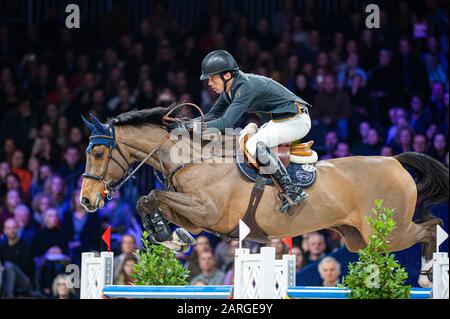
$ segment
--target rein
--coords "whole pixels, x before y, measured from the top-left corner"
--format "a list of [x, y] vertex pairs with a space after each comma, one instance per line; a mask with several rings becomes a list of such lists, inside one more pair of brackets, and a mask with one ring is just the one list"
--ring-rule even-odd
[[[87, 172], [83, 173], [81, 177], [96, 180], [104, 185], [104, 190], [102, 195], [110, 200], [114, 198], [118, 190], [131, 178], [135, 179], [135, 175], [142, 166], [148, 160], [156, 153], [159, 164], [161, 169], [165, 169], [164, 168], [160, 155], [160, 148], [170, 137], [169, 132], [164, 136], [157, 145], [152, 148], [142, 161], [133, 169], [131, 169], [131, 165], [126, 157], [123, 153], [118, 143], [116, 142], [114, 125], [112, 122], [109, 127], [110, 135], [94, 135], [90, 136], [91, 144], [94, 140], [96, 145], [103, 145], [109, 147], [109, 155], [104, 169], [101, 175], [98, 175]], [[177, 118], [171, 117], [170, 114], [180, 107], [185, 105], [192, 106], [200, 112], [202, 122], [204, 118], [204, 114], [200, 107], [192, 103], [181, 103], [172, 109], [163, 116], [163, 122], [181, 122], [182, 120]], [[117, 164], [121, 168], [124, 173], [117, 183], [110, 178], [106, 179], [106, 175], [108, 171], [111, 160]], [[154, 173], [158, 180], [164, 183], [168, 190], [173, 187], [172, 177], [185, 165], [180, 164], [171, 172], [169, 172], [167, 176], [161, 171], [164, 181], [161, 180], [154, 169]], [[125, 160], [127, 167], [126, 169], [113, 155], [114, 148], [116, 149], [121, 157]]]

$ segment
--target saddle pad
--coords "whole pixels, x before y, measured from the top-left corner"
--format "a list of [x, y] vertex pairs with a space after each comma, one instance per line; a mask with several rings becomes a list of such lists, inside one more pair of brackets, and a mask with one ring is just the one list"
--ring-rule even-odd
[[[298, 184], [303, 188], [307, 188], [313, 184], [315, 180], [316, 176], [316, 168], [314, 164], [299, 164], [291, 162], [288, 166], [287, 171], [291, 178], [293, 183]], [[257, 171], [252, 167], [238, 160], [237, 163], [238, 168], [242, 175], [254, 182], [256, 181]], [[271, 185], [273, 183], [271, 178], [267, 178], [266, 185]]]

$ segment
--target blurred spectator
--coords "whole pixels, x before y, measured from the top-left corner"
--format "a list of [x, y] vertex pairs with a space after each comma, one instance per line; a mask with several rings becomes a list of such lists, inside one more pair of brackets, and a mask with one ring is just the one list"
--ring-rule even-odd
[[429, 110], [427, 109], [424, 110], [421, 98], [415, 95], [411, 99], [411, 113], [410, 124], [413, 129], [417, 133], [425, 134], [427, 128], [431, 123], [431, 115]]
[[64, 215], [61, 228], [68, 241], [68, 253], [73, 264], [81, 265], [81, 256], [82, 252], [96, 251], [100, 250], [100, 245], [99, 241], [101, 237], [100, 221], [97, 214], [88, 214], [81, 205], [79, 198], [80, 198], [80, 190], [78, 189], [73, 192], [71, 199], [71, 209], [67, 211]]
[[414, 137], [413, 142], [412, 149], [414, 152], [421, 153], [426, 153], [427, 149], [427, 141], [426, 137], [422, 134], [416, 134]]
[[198, 260], [200, 270], [200, 274], [191, 279], [191, 285], [195, 285], [197, 281], [201, 281], [208, 285], [222, 285], [224, 281], [225, 274], [221, 271], [217, 269], [216, 265], [216, 261], [212, 252], [210, 251], [204, 251], [198, 256], [199, 262]]
[[392, 145], [394, 153], [395, 154], [411, 151], [412, 147], [413, 135], [413, 131], [410, 127], [406, 126], [399, 128], [396, 134], [395, 141]]
[[121, 267], [119, 270], [119, 274], [117, 282], [118, 285], [132, 285], [136, 280], [133, 276], [137, 262], [136, 256], [132, 255], [127, 255], [124, 259]]
[[36, 231], [35, 225], [32, 220], [30, 215], [30, 211], [27, 206], [23, 204], [19, 204], [14, 210], [14, 219], [16, 220], [18, 228], [18, 232], [20, 239], [26, 242], [31, 245], [33, 241]]
[[337, 145], [339, 141], [338, 140], [337, 134], [335, 131], [331, 131], [326, 134], [325, 139], [325, 146], [326, 152], [321, 158], [321, 160], [329, 159], [334, 157], [334, 153], [336, 149]]
[[84, 169], [84, 165], [81, 161], [80, 152], [79, 154], [79, 149], [74, 146], [70, 146], [65, 149], [64, 155], [64, 164], [61, 165], [59, 169], [58, 174], [63, 177], [64, 181], [69, 193], [75, 189], [79, 176], [83, 173]]
[[7, 298], [12, 298], [17, 294], [30, 294], [32, 289], [32, 284], [29, 277], [31, 273], [31, 254], [30, 245], [26, 242], [20, 239], [18, 232], [18, 224], [14, 219], [10, 218], [5, 221], [3, 231], [5, 236], [0, 243], [0, 260], [2, 264], [3, 270], [0, 270], [0, 276], [5, 275], [5, 281], [3, 285], [3, 296]]
[[306, 264], [309, 264], [317, 261], [323, 257], [327, 249], [326, 244], [325, 238], [321, 233], [317, 232], [314, 232], [308, 235], [308, 251], [306, 254]]
[[299, 246], [293, 246], [292, 251], [293, 255], [295, 255], [295, 258], [296, 272], [299, 272], [303, 267], [305, 263], [304, 254], [304, 253], [301, 247]]
[[50, 176], [52, 176], [52, 168], [47, 164], [44, 163], [39, 166], [39, 170], [37, 174], [33, 175], [33, 179], [30, 190], [30, 196], [33, 197], [37, 196], [40, 193], [44, 190], [45, 183]]
[[337, 158], [350, 156], [352, 155], [348, 144], [344, 142], [339, 142], [334, 153], [334, 157]]
[[58, 216], [59, 220], [62, 220], [63, 216], [66, 211], [70, 209], [70, 197], [67, 196], [68, 194], [66, 186], [60, 175], [54, 175], [46, 180], [44, 188], [44, 192], [49, 195], [58, 212]]
[[448, 148], [446, 140], [444, 134], [439, 133], [434, 136], [433, 141], [430, 152], [430, 155], [437, 159], [438, 160], [442, 163], [445, 164], [445, 159], [447, 151], [448, 153]]
[[335, 78], [332, 74], [327, 74], [324, 78], [324, 82], [323, 87], [317, 94], [314, 101], [314, 107], [310, 109], [312, 118], [319, 119], [323, 121], [330, 128], [334, 128], [337, 132], [339, 138], [347, 141], [348, 135], [349, 121], [351, 114], [351, 108], [350, 99], [347, 93], [341, 90], [336, 87]]
[[66, 236], [62, 231], [59, 225], [58, 213], [56, 208], [49, 208], [45, 210], [43, 217], [44, 221], [44, 225], [36, 234], [32, 249], [32, 255], [34, 256], [36, 265], [36, 286], [48, 296], [51, 292], [51, 287], [54, 277], [58, 274], [64, 272], [66, 264], [68, 264], [69, 260], [67, 253], [68, 249]]
[[[231, 240], [229, 244], [229, 250], [228, 252], [229, 260], [221, 269], [225, 274], [225, 276], [223, 284], [226, 285], [232, 285], [234, 282], [234, 268], [235, 250], [239, 248], [239, 241], [235, 240]], [[232, 256], [232, 261], [231, 259]]]
[[322, 285], [326, 287], [337, 287], [338, 282], [341, 271], [340, 268], [341, 267], [339, 262], [334, 258], [329, 256], [327, 256], [322, 259], [319, 263], [318, 268], [320, 275], [323, 281]]
[[15, 150], [13, 153], [11, 160], [11, 171], [18, 176], [23, 194], [28, 194], [32, 179], [32, 175], [31, 174], [28, 170], [24, 168], [24, 153], [20, 150]]
[[44, 193], [41, 193], [34, 197], [32, 204], [33, 214], [33, 219], [36, 224], [40, 227], [44, 224], [44, 220], [43, 215], [46, 209], [50, 207], [53, 207], [54, 205], [50, 196]]
[[281, 239], [271, 239], [268, 244], [268, 245], [266, 246], [275, 248], [275, 258], [278, 259], [282, 259], [283, 254], [285, 254], [289, 252], [288, 249], [288, 247], [283, 243]]
[[55, 299], [79, 299], [79, 297], [76, 293], [74, 288], [69, 288], [69, 282], [70, 278], [65, 274], [58, 274], [53, 281], [52, 288], [52, 297]]
[[134, 254], [134, 253], [137, 248], [136, 241], [135, 239], [132, 235], [126, 234], [122, 236], [121, 241], [121, 245], [120, 254], [115, 256], [114, 259], [114, 278], [113, 282], [117, 282], [118, 279], [120, 274], [120, 271], [123, 267], [124, 262], [126, 258], [127, 257]]
[[0, 230], [3, 230], [3, 225], [6, 220], [10, 218], [14, 218], [14, 211], [17, 206], [22, 203], [22, 200], [17, 190], [11, 190], [6, 193], [6, 195], [5, 204], [3, 208], [0, 213]]
[[191, 279], [195, 277], [200, 274], [201, 271], [199, 263], [199, 256], [204, 252], [212, 252], [212, 248], [210, 243], [209, 238], [203, 235], [201, 235], [196, 238], [196, 244], [194, 247], [193, 251], [187, 258], [185, 263], [185, 267], [189, 270], [189, 275]]

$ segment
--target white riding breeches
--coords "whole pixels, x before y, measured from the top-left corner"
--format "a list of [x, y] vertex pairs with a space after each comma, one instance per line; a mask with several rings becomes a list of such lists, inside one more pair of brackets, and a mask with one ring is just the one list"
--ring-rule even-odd
[[261, 126], [257, 133], [250, 137], [246, 144], [246, 148], [252, 157], [254, 157], [256, 152], [256, 146], [258, 142], [263, 142], [270, 148], [286, 143], [289, 143], [300, 139], [307, 135], [311, 127], [311, 120], [308, 114], [302, 113], [304, 114], [298, 114], [291, 118], [284, 120], [272, 120]]

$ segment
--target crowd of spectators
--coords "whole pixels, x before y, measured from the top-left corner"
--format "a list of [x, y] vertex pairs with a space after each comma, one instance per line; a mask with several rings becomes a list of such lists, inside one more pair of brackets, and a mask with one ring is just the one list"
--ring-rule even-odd
[[[139, 244], [140, 222], [134, 209], [135, 198], [121, 193], [98, 214], [87, 214], [78, 201], [88, 132], [82, 125], [79, 115], [91, 113], [101, 120], [135, 108], [149, 108], [179, 101], [194, 102], [208, 112], [216, 98], [214, 92], [199, 80], [201, 60], [212, 49], [226, 49], [232, 53], [244, 71], [268, 76], [278, 81], [311, 104], [312, 129], [307, 138], [313, 139], [321, 160], [354, 155], [392, 155], [407, 151], [413, 151], [428, 154], [448, 166], [449, 161], [448, 144], [449, 99], [448, 92], [448, 5], [442, 8], [437, 0], [428, 0], [420, 4], [398, 0], [394, 13], [381, 12], [380, 29], [366, 29], [362, 10], [340, 16], [338, 25], [325, 27], [313, 12], [314, 1], [307, 1], [303, 11], [295, 10], [291, 0], [267, 19], [260, 19], [254, 26], [238, 11], [222, 17], [218, 1], [210, 1], [204, 28], [185, 33], [164, 7], [164, 2], [158, 1], [152, 14], [141, 22], [137, 32], [130, 31], [125, 19], [116, 24], [105, 23], [76, 31], [62, 27], [53, 10], [45, 23], [20, 28], [0, 23], [0, 282], [3, 296], [10, 297], [31, 292], [52, 298], [71, 298], [76, 293], [64, 285], [64, 268], [69, 263], [80, 264], [80, 251], [101, 250], [101, 234], [110, 224], [113, 228], [113, 250], [118, 251], [116, 280], [125, 284], [132, 282], [132, 266], [136, 261], [130, 254]], [[232, 282], [234, 242], [227, 243], [200, 236], [193, 253], [179, 258], [190, 271], [192, 284], [219, 284]], [[304, 235], [294, 240], [298, 271], [307, 264], [321, 261], [319, 269], [325, 285], [335, 285], [341, 267], [336, 261], [321, 258], [341, 245], [339, 236], [329, 231]], [[272, 241], [278, 255], [285, 250], [282, 242]], [[241, 127], [257, 118], [247, 116], [239, 123]]]

